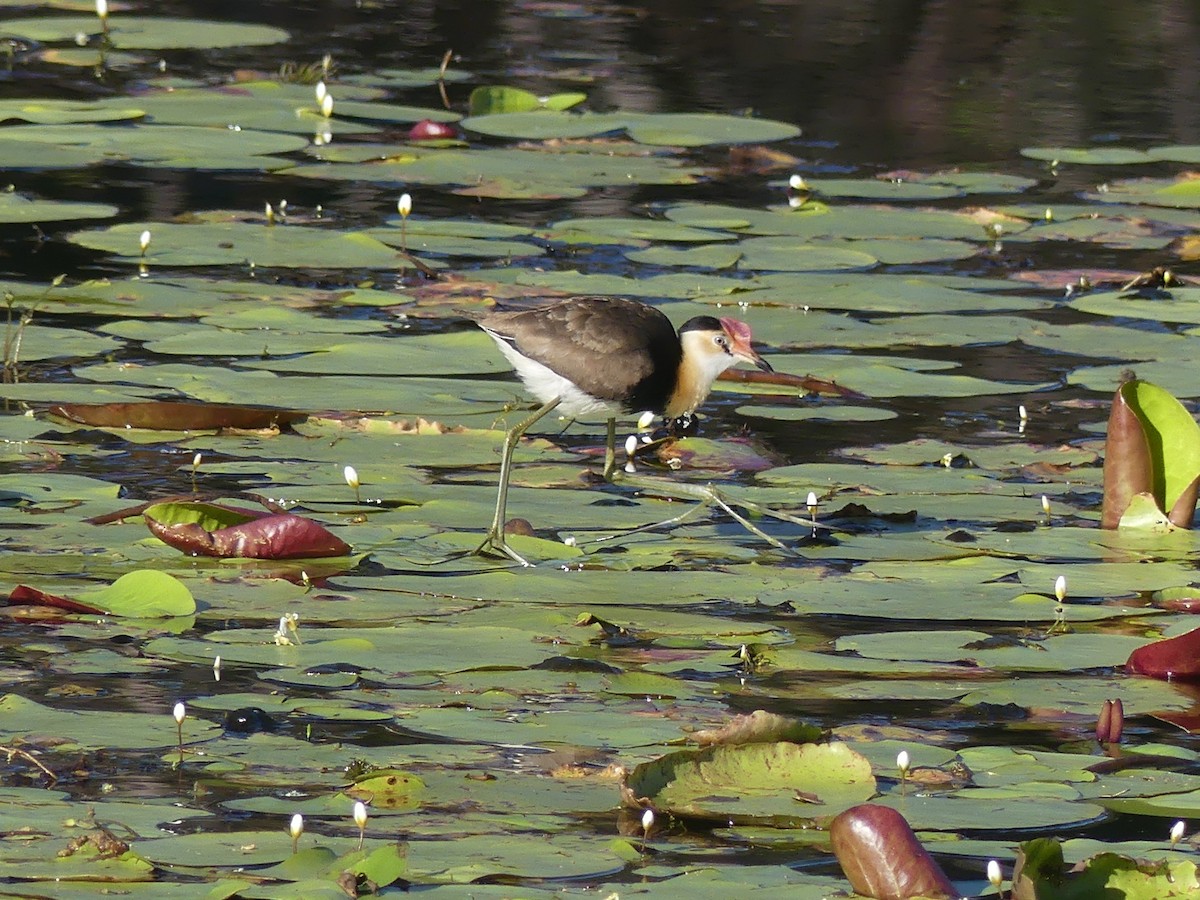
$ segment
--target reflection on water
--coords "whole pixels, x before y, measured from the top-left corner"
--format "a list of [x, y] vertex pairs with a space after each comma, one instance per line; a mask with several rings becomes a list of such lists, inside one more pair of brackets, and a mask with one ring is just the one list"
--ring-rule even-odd
[[[317, 3], [299, 40], [310, 40], [314, 51], [331, 50], [349, 65], [430, 64], [452, 47], [464, 67], [540, 90], [583, 84], [595, 105], [652, 111], [755, 109], [766, 116], [799, 123], [811, 141], [838, 147], [813, 153], [841, 162], [895, 165], [1002, 160], [1028, 144], [1075, 145], [1114, 138], [1188, 143], [1200, 140], [1200, 7], [1186, 0], [1057, 4], [985, 0], [970, 3], [879, 0], [872, 2], [656, 2], [634, 5], [558, 2], [460, 2], [362, 3], [358, 9]], [[259, 14], [281, 25], [295, 25], [294, 4], [237, 4], [239, 17]]]

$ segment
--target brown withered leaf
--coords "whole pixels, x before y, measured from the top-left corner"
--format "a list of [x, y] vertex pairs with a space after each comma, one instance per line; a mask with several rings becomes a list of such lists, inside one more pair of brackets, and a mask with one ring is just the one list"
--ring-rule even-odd
[[153, 429], [158, 430], [203, 431], [226, 429], [252, 430], [281, 429], [305, 418], [307, 414], [299, 411], [234, 405], [173, 401], [147, 401], [139, 402], [96, 404], [61, 404], [49, 407], [48, 413], [74, 422], [100, 427]]
[[817, 378], [811, 375], [799, 376], [781, 372], [768, 372], [756, 370], [730, 369], [718, 376], [720, 380], [742, 383], [764, 384], [798, 388], [810, 393], [817, 393], [851, 399], [867, 399], [866, 395], [839, 385], [835, 382]]
[[786, 741], [797, 743], [810, 743], [818, 740], [824, 735], [821, 728], [793, 718], [761, 710], [757, 710], [749, 714], [736, 716], [720, 728], [699, 730], [691, 735], [692, 740], [703, 746], [718, 745], [732, 745]]
[[1134, 496], [1140, 493], [1152, 493], [1154, 483], [1150, 448], [1140, 420], [1125, 398], [1121, 386], [1114, 394], [1107, 430], [1103, 472], [1103, 496], [1101, 528], [1115, 530]]

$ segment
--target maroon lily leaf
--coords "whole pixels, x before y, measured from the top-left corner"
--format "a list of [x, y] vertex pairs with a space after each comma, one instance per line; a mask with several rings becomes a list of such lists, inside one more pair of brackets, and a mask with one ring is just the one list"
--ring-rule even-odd
[[154, 429], [159, 430], [209, 431], [225, 428], [256, 430], [281, 427], [306, 418], [307, 413], [291, 410], [251, 407], [235, 405], [164, 401], [96, 404], [62, 404], [50, 407], [51, 414], [79, 423], [101, 427]]
[[850, 808], [835, 817], [829, 828], [833, 850], [855, 893], [878, 900], [905, 900], [916, 897], [958, 897], [959, 893], [937, 863], [920, 844], [904, 816], [890, 807], [867, 803]]
[[[1164, 525], [1163, 518], [1177, 528], [1191, 528], [1200, 484], [1200, 428], [1185, 407], [1167, 391], [1151, 383], [1134, 379], [1123, 383], [1114, 396], [1108, 428], [1104, 470], [1104, 498], [1101, 523], [1103, 528], [1136, 527], [1159, 529]], [[1142, 494], [1149, 495], [1163, 517], [1148, 516], [1145, 504], [1129, 518], [1130, 505]]]
[[1130, 406], [1123, 393], [1123, 384], [1114, 395], [1108, 426], [1104, 458], [1103, 479], [1104, 483], [1101, 527], [1107, 529], [1116, 528], [1134, 496], [1141, 493], [1151, 493], [1153, 488], [1153, 475], [1150, 450], [1140, 419]]
[[1134, 650], [1125, 664], [1125, 672], [1163, 679], [1174, 679], [1193, 680], [1200, 679], [1200, 627], [1184, 634], [1150, 643]]
[[94, 614], [103, 614], [104, 610], [58, 595], [54, 595], [38, 589], [24, 585], [18, 585], [11, 592], [8, 599], [10, 604], [43, 606], [63, 609], [73, 613]]
[[297, 559], [344, 556], [351, 552], [351, 547], [315, 521], [294, 514], [260, 512], [208, 503], [189, 502], [157, 503], [143, 512], [148, 527], [155, 536], [184, 553], [224, 558]]
[[461, 139], [458, 130], [452, 125], [427, 119], [423, 119], [414, 124], [409, 131], [408, 137], [410, 141], [453, 141]]

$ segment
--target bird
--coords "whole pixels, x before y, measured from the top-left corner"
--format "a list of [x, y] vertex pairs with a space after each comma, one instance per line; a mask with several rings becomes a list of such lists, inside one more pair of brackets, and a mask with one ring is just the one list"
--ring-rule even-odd
[[474, 551], [478, 554], [500, 553], [524, 565], [530, 564], [506, 543], [504, 525], [513, 451], [522, 434], [553, 410], [570, 419], [604, 416], [608, 425], [604, 477], [611, 482], [615, 468], [616, 418], [622, 414], [651, 412], [672, 420], [690, 416], [707, 398], [714, 380], [724, 371], [742, 361], [770, 373], [772, 366], [751, 347], [751, 328], [738, 319], [705, 315], [690, 318], [676, 330], [667, 315], [654, 307], [631, 299], [594, 295], [572, 297], [526, 309], [491, 311], [475, 318], [476, 323], [495, 343], [540, 407], [508, 431], [502, 453], [495, 514], [485, 541]]

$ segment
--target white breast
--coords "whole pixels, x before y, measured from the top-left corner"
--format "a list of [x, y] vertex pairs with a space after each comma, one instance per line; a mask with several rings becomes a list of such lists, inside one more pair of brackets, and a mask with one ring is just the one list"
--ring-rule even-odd
[[598, 415], [606, 419], [621, 415], [621, 410], [582, 391], [571, 382], [544, 365], [520, 354], [504, 339], [488, 331], [531, 395], [543, 404], [557, 397], [561, 402], [556, 412], [568, 418], [586, 418]]

